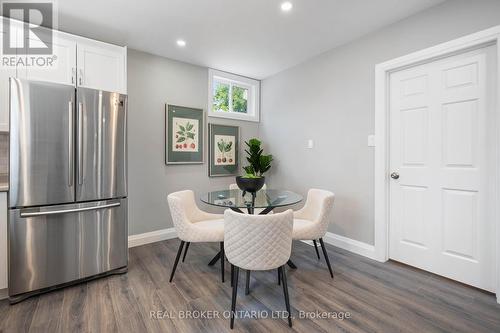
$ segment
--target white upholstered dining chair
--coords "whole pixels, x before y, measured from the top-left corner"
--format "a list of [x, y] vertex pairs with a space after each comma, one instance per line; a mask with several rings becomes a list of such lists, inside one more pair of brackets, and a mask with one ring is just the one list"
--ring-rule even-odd
[[273, 270], [277, 268], [282, 281], [289, 326], [292, 327], [291, 313], [286, 275], [284, 267], [289, 259], [291, 254], [292, 238], [293, 214], [292, 210], [288, 210], [282, 213], [267, 215], [251, 215], [238, 213], [227, 209], [224, 214], [224, 233], [225, 253], [228, 260], [231, 264], [232, 278], [232, 298], [230, 327], [233, 328], [234, 324], [239, 268], [244, 269], [247, 273], [246, 288], [248, 292], [249, 285], [249, 271]]
[[[172, 282], [182, 251], [184, 245], [186, 245], [182, 262], [184, 262], [190, 243], [195, 242], [220, 242], [220, 252], [224, 254], [224, 218], [222, 214], [214, 214], [205, 212], [199, 209], [195, 200], [194, 192], [190, 190], [185, 190], [169, 194], [167, 198], [174, 226], [176, 230], [178, 237], [181, 241], [176, 257], [169, 281]], [[221, 277], [223, 283], [224, 281], [224, 258], [221, 258]]]
[[293, 239], [296, 240], [312, 240], [314, 244], [318, 260], [320, 257], [317, 245], [317, 240], [319, 240], [331, 277], [333, 278], [333, 272], [325, 245], [324, 246], [323, 238], [327, 231], [330, 220], [330, 215], [334, 202], [334, 193], [325, 190], [315, 189], [310, 189], [308, 192], [306, 202], [303, 208], [294, 212]]

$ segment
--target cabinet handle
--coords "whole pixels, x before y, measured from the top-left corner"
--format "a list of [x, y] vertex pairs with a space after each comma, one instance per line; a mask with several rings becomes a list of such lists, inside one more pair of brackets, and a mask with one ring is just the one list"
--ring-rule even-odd
[[80, 86], [83, 85], [83, 71], [81, 68], [79, 71], [80, 75], [79, 76], [79, 84]]
[[75, 82], [76, 70], [73, 66], [72, 71], [71, 78], [71, 82], [74, 86]]

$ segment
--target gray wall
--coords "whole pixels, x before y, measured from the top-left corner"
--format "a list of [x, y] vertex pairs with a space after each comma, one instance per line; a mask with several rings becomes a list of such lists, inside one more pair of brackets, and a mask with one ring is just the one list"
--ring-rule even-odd
[[[167, 193], [179, 190], [192, 189], [198, 194], [211, 190], [225, 188], [234, 181], [233, 177], [208, 178], [207, 162], [201, 165], [186, 165], [166, 166], [164, 162], [164, 110], [166, 102], [179, 105], [197, 107], [207, 110], [208, 92], [208, 69], [132, 50], [128, 51], [128, 83], [129, 105], [128, 132], [129, 198], [129, 235], [137, 234], [172, 227], [172, 223], [166, 200]], [[247, 139], [258, 135], [258, 123], [224, 120], [217, 118], [206, 118], [210, 122], [240, 126], [240, 139]], [[208, 148], [206, 144], [205, 157]]]
[[[367, 135], [374, 133], [374, 67], [378, 63], [474, 32], [500, 24], [500, 0], [486, 1], [478, 0], [470, 1], [454, 0], [420, 13], [351, 43], [327, 52], [300, 65], [264, 80], [262, 87], [262, 118], [260, 134], [278, 161], [268, 178], [271, 186], [288, 188], [305, 194], [309, 187], [328, 188], [336, 193], [336, 205], [329, 231], [370, 244], [374, 243], [374, 149], [367, 146]], [[315, 145], [313, 149], [306, 149], [306, 142], [309, 138], [314, 139]]]

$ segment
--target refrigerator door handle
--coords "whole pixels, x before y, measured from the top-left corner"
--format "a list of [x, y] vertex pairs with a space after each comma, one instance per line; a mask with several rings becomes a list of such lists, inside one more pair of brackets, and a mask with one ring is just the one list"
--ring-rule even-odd
[[83, 184], [84, 172], [83, 167], [84, 169], [83, 156], [83, 150], [82, 152], [83, 146], [83, 103], [79, 101], [78, 106], [78, 184], [81, 185]]
[[68, 105], [69, 111], [69, 119], [68, 123], [69, 133], [68, 138], [69, 136], [68, 149], [68, 157], [69, 161], [68, 166], [69, 172], [68, 176], [69, 178], [68, 183], [69, 187], [73, 187], [74, 170], [73, 159], [74, 161], [73, 148], [74, 137], [73, 110], [73, 101], [69, 101], [69, 107]]
[[51, 215], [62, 214], [72, 213], [79, 212], [103, 209], [117, 207], [121, 205], [120, 202], [114, 202], [116, 203], [112, 203], [103, 205], [87, 207], [79, 208], [68, 209], [58, 210], [47, 211], [33, 212], [21, 212], [20, 214], [21, 218], [26, 218], [31, 217]]

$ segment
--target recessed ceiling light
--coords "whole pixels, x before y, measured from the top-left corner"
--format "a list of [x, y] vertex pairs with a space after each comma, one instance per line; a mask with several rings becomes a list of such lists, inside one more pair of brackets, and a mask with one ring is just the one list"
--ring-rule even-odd
[[291, 2], [287, 1], [281, 4], [281, 10], [287, 12], [285, 11], [289, 11], [293, 8], [293, 4]]
[[184, 47], [186, 46], [186, 42], [184, 40], [180, 39], [176, 41], [177, 45], [180, 47]]

